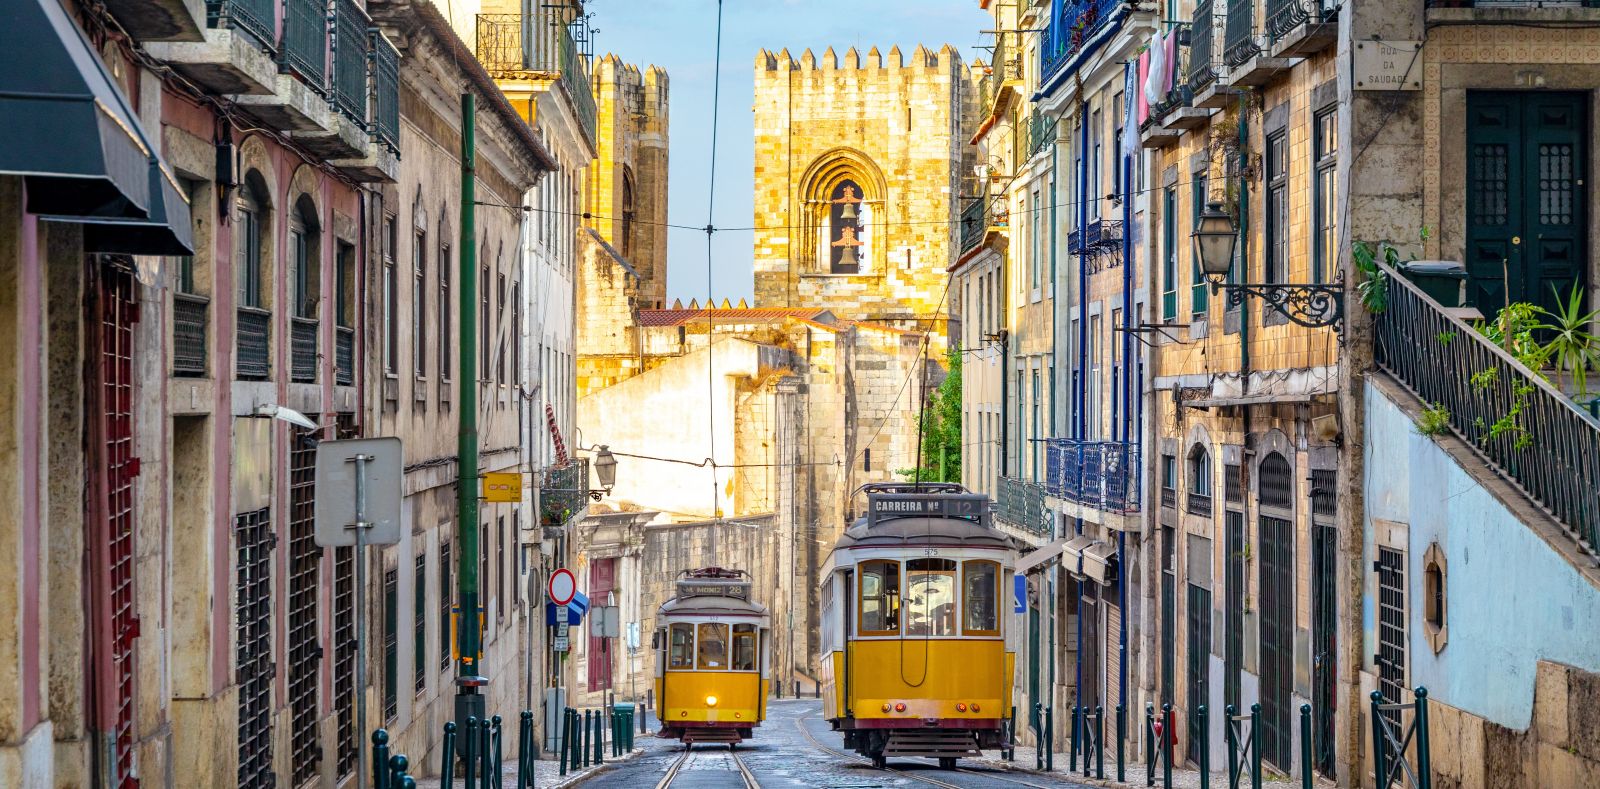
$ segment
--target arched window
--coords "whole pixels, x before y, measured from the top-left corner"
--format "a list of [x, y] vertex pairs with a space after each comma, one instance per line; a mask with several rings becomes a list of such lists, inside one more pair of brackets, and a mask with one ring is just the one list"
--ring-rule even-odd
[[846, 178], [838, 182], [829, 194], [828, 220], [826, 229], [828, 245], [827, 258], [829, 272], [837, 274], [861, 274], [866, 268], [865, 262], [872, 260], [870, 224], [872, 208], [864, 199], [864, 192], [855, 180]]
[[1190, 450], [1187, 460], [1187, 480], [1188, 490], [1186, 510], [1191, 514], [1210, 516], [1212, 512], [1211, 504], [1212, 500], [1211, 492], [1212, 476], [1211, 461], [1207, 450], [1203, 444], [1195, 444]]
[[622, 175], [621, 200], [621, 220], [617, 231], [619, 246], [622, 256], [631, 261], [634, 220], [636, 215], [634, 178], [631, 169], [625, 166]]
[[243, 187], [238, 190], [235, 209], [236, 223], [235, 236], [239, 306], [258, 309], [266, 308], [263, 280], [263, 243], [266, 218], [266, 202], [264, 185], [260, 183], [260, 175], [253, 171], [246, 177]]
[[1291, 466], [1281, 453], [1273, 452], [1262, 461], [1260, 468], [1260, 481], [1259, 498], [1262, 506], [1286, 509], [1292, 508], [1293, 490]]

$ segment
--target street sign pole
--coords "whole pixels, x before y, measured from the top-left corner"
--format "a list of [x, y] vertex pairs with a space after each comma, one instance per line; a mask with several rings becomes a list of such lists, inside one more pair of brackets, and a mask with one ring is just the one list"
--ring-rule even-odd
[[367, 745], [366, 700], [367, 643], [366, 632], [366, 595], [365, 533], [369, 525], [366, 520], [366, 465], [371, 456], [357, 453], [352, 459], [356, 467], [355, 490], [355, 522], [349, 527], [354, 530], [355, 540], [353, 560], [355, 564], [355, 586], [360, 596], [354, 608], [357, 653], [356, 666], [357, 728], [358, 759], [355, 775], [366, 776], [366, 749]]

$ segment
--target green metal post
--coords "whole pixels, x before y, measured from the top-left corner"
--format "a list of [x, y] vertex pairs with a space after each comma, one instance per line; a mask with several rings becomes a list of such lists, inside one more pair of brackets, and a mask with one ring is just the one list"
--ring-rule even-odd
[[468, 789], [472, 789], [476, 780], [476, 773], [478, 758], [477, 752], [479, 736], [478, 731], [479, 727], [478, 720], [470, 716], [466, 719], [462, 751], [464, 763], [464, 786]]
[[1045, 748], [1045, 769], [1053, 772], [1053, 705], [1045, 707], [1044, 716], [1043, 748]]
[[1415, 721], [1417, 744], [1417, 768], [1419, 784], [1418, 789], [1431, 789], [1431, 749], [1429, 739], [1429, 725], [1427, 703], [1428, 690], [1420, 685], [1415, 691]]
[[1081, 749], [1080, 731], [1081, 719], [1081, 708], [1073, 705], [1071, 712], [1069, 747], [1069, 772], [1078, 772], [1078, 756]]
[[1116, 765], [1116, 782], [1125, 782], [1125, 752], [1127, 740], [1126, 733], [1126, 710], [1124, 704], [1118, 704], [1116, 708], [1116, 736], [1118, 747]]
[[1163, 778], [1163, 789], [1170, 789], [1172, 784], [1173, 756], [1171, 749], [1174, 737], [1173, 725], [1174, 719], [1172, 706], [1169, 702], [1162, 706], [1163, 724], [1162, 728]]
[[1302, 789], [1312, 789], [1312, 755], [1313, 751], [1311, 737], [1311, 708], [1309, 704], [1302, 704], [1300, 711], [1300, 719], [1301, 739]]
[[451, 786], [454, 773], [455, 749], [457, 734], [457, 725], [452, 721], [447, 721], [443, 726], [444, 734], [442, 748], [441, 771], [441, 779], [445, 786]]
[[384, 729], [378, 729], [371, 736], [373, 747], [374, 760], [373, 765], [373, 789], [389, 789], [389, 776], [387, 768], [389, 752], [388, 735]]
[[1239, 766], [1237, 748], [1238, 744], [1236, 731], [1234, 727], [1237, 710], [1232, 704], [1225, 706], [1225, 736], [1228, 753], [1228, 789], [1236, 789], [1236, 782]]
[[475, 209], [475, 106], [473, 93], [465, 92], [460, 96], [462, 113], [460, 238], [459, 302], [460, 324], [459, 338], [458, 437], [457, 530], [459, 544], [457, 569], [459, 610], [457, 647], [459, 656], [457, 684], [456, 718], [460, 720], [470, 715], [482, 720], [486, 715], [485, 699], [478, 689], [487, 682], [480, 667], [481, 637], [479, 619], [479, 488], [476, 368], [477, 361], [476, 310], [478, 285], [477, 280]]
[[569, 756], [571, 752], [570, 744], [572, 733], [570, 707], [563, 710], [561, 725], [561, 734], [559, 742], [559, 775], [563, 776], [567, 775]]
[[1154, 785], [1155, 752], [1158, 744], [1155, 728], [1154, 708], [1152, 703], [1147, 702], [1146, 725], [1147, 746], [1146, 751], [1146, 763], [1147, 787]]
[[1104, 752], [1105, 748], [1103, 738], [1104, 727], [1103, 714], [1103, 707], [1097, 705], [1095, 715], [1095, 744], [1096, 766], [1096, 779], [1105, 779], [1104, 760]]
[[1199, 759], [1200, 789], [1209, 789], [1209, 737], [1208, 714], [1206, 705], [1198, 705], [1195, 713], [1198, 725], [1198, 734], [1191, 732], [1191, 736], [1197, 736], [1199, 743], [1198, 749]]
[[388, 770], [390, 774], [390, 786], [394, 789], [399, 789], [406, 779], [409, 766], [409, 759], [404, 754], [396, 754], [391, 757], [388, 764]]
[[1043, 723], [1042, 704], [1035, 701], [1033, 712], [1033, 726], [1036, 737], [1035, 759], [1036, 763], [1036, 770], [1042, 770], [1044, 766], [1043, 759], [1043, 751], [1042, 735]]
[[592, 737], [593, 733], [592, 710], [585, 710], [583, 721], [582, 758], [582, 766], [588, 767], [591, 761], [593, 752], [592, 747]]
[[1262, 764], [1261, 741], [1259, 719], [1261, 706], [1258, 702], [1251, 705], [1251, 724], [1250, 745], [1252, 776], [1252, 789], [1261, 789], [1262, 781]]

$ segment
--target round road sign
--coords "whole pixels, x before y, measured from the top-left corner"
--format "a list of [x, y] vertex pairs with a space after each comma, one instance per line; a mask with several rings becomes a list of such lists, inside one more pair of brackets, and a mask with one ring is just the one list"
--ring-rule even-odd
[[576, 579], [572, 572], [565, 568], [559, 568], [552, 573], [548, 582], [547, 591], [550, 600], [557, 605], [566, 605], [573, 600], [576, 592]]

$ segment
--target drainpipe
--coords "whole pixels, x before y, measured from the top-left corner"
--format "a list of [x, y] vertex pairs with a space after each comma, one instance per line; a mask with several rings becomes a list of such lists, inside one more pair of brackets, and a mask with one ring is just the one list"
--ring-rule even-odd
[[[1241, 98], [1238, 115], [1238, 139], [1240, 176], [1239, 183], [1239, 217], [1238, 228], [1239, 238], [1237, 244], [1240, 251], [1240, 270], [1235, 275], [1248, 281], [1249, 239], [1249, 211], [1248, 182], [1246, 176], [1249, 160], [1247, 108], [1245, 100]], [[1250, 371], [1250, 364], [1248, 299], [1240, 307], [1240, 338], [1241, 360], [1240, 364], [1241, 384], [1241, 393], [1248, 393], [1248, 378]], [[1248, 410], [1245, 406], [1245, 435], [1249, 434]]]
[[[1133, 370], [1136, 363], [1133, 357], [1133, 282], [1132, 269], [1134, 264], [1132, 243], [1133, 217], [1133, 157], [1137, 154], [1125, 147], [1123, 159], [1119, 164], [1121, 168], [1123, 228], [1121, 247], [1122, 261], [1123, 330], [1122, 335], [1122, 400], [1120, 434], [1124, 453], [1129, 444], [1133, 419], [1134, 396], [1132, 392]], [[1127, 629], [1126, 532], [1119, 529], [1117, 537], [1119, 629], [1119, 655], [1118, 704], [1126, 711], [1127, 645]], [[1125, 96], [1125, 110], [1131, 117], [1135, 102], [1131, 93]], [[1125, 128], [1128, 123], [1126, 116], [1122, 121]]]
[[[1079, 115], [1081, 123], [1079, 157], [1076, 178], [1078, 185], [1078, 228], [1080, 251], [1078, 257], [1078, 291], [1077, 295], [1079, 319], [1076, 360], [1077, 366], [1077, 415], [1074, 433], [1081, 443], [1086, 434], [1087, 418], [1087, 334], [1088, 254], [1086, 249], [1089, 194], [1088, 179], [1090, 119], [1087, 103], [1080, 98]], [[1083, 602], [1084, 582], [1080, 578], [1077, 582], [1077, 613], [1078, 617], [1075, 690], [1076, 706], [1083, 707], [1084, 606]], [[1080, 517], [1075, 520], [1075, 532], [1081, 536], [1084, 522]], [[1082, 480], [1082, 462], [1078, 470], [1080, 489]]]

